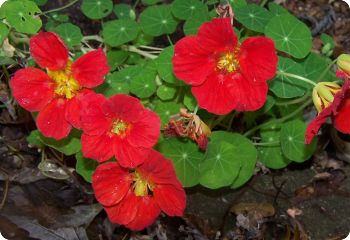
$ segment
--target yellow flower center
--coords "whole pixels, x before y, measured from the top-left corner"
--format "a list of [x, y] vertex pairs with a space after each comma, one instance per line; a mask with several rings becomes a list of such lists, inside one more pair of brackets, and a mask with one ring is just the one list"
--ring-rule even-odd
[[335, 94], [341, 90], [341, 88], [338, 84], [330, 82], [320, 82], [314, 87], [312, 95], [313, 101], [316, 108], [319, 113], [323, 110], [331, 105], [334, 99]]
[[60, 96], [64, 96], [65, 98], [70, 99], [74, 97], [76, 93], [81, 87], [77, 80], [72, 76], [71, 65], [72, 67], [72, 61], [68, 61], [65, 69], [56, 71], [51, 71], [49, 70], [47, 71], [50, 78], [53, 79], [56, 84], [55, 93]]
[[225, 53], [219, 57], [219, 59], [217, 63], [217, 69], [230, 73], [237, 71], [239, 68], [239, 61], [237, 56], [239, 52], [239, 48], [236, 48], [235, 50], [231, 52]]
[[126, 122], [120, 119], [118, 119], [113, 122], [112, 131], [115, 134], [123, 138], [124, 137], [126, 136], [126, 133], [130, 127], [130, 126], [131, 125]]
[[140, 196], [140, 197], [148, 195], [149, 191], [152, 192], [154, 188], [154, 185], [150, 182], [143, 178], [141, 174], [137, 171], [136, 170], [133, 174], [133, 182], [134, 180], [133, 186], [133, 190], [136, 196]]

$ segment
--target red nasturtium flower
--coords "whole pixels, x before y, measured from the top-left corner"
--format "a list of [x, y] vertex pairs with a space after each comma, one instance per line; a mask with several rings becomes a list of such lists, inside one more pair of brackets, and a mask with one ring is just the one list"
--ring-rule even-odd
[[219, 18], [203, 24], [200, 28], [196, 36], [187, 36], [176, 43], [174, 52], [173, 63], [174, 72], [177, 77], [192, 86], [192, 92], [201, 107], [215, 114], [226, 114], [235, 109], [238, 111], [253, 111], [260, 108], [265, 103], [268, 89], [267, 80], [271, 79], [275, 76], [278, 60], [274, 44], [272, 40], [268, 38], [260, 36], [247, 38], [241, 45], [232, 27], [230, 18]]
[[186, 196], [183, 188], [177, 178], [171, 161], [166, 159], [157, 151], [150, 149], [149, 159], [135, 169], [129, 169], [121, 167], [117, 162], [110, 162], [99, 165], [93, 175], [92, 180], [92, 184], [97, 200], [102, 204], [108, 215], [111, 222], [124, 225], [133, 230], [141, 230], [153, 223], [162, 210], [169, 216], [182, 216], [186, 205]]
[[313, 100], [316, 107], [319, 113], [317, 117], [308, 125], [306, 132], [306, 136], [305, 143], [308, 144], [312, 141], [313, 137], [317, 134], [321, 126], [321, 125], [325, 123], [329, 116], [332, 120], [334, 125], [337, 130], [348, 135], [350, 132], [350, 82], [346, 76], [343, 86], [341, 87], [334, 83], [321, 82], [317, 84], [313, 91]]
[[81, 103], [80, 98], [87, 93], [92, 91], [88, 90], [104, 82], [104, 76], [109, 72], [109, 68], [107, 64], [107, 59], [102, 49], [92, 51], [82, 56], [73, 63], [69, 58], [68, 51], [62, 40], [55, 33], [49, 32], [41, 32], [30, 39], [30, 51], [33, 58], [40, 67], [47, 69], [46, 73], [40, 69], [29, 67], [16, 72], [10, 83], [13, 95], [20, 105], [25, 109], [32, 112], [39, 112], [36, 120], [38, 129], [47, 137], [52, 137], [58, 140], [66, 137], [69, 133], [72, 127], [80, 128], [80, 113]]
[[101, 162], [106, 161], [115, 156], [116, 158], [123, 167], [135, 167], [140, 164], [148, 158], [149, 149], [153, 147], [156, 143], [160, 134], [160, 118], [153, 112], [143, 107], [141, 103], [137, 98], [122, 94], [118, 94], [106, 99], [103, 95], [92, 93], [85, 95], [84, 100], [83, 109], [81, 113], [81, 118], [83, 134], [81, 138], [82, 146], [82, 151], [85, 157], [91, 158]]

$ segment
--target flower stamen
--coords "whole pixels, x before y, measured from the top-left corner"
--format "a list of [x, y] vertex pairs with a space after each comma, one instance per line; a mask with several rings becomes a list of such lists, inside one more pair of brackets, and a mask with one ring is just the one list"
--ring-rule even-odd
[[120, 119], [118, 119], [113, 122], [112, 130], [111, 131], [115, 134], [123, 138], [126, 136], [126, 133], [130, 127], [130, 124]]
[[237, 71], [239, 68], [239, 61], [237, 56], [238, 54], [239, 49], [238, 48], [231, 52], [225, 53], [219, 57], [219, 59], [217, 63], [217, 69], [225, 72], [230, 73]]
[[154, 185], [150, 182], [143, 178], [141, 174], [137, 171], [136, 170], [133, 174], [133, 182], [134, 180], [133, 186], [133, 190], [136, 196], [140, 196], [141, 197], [146, 196], [150, 193], [148, 192], [152, 192], [154, 188]]

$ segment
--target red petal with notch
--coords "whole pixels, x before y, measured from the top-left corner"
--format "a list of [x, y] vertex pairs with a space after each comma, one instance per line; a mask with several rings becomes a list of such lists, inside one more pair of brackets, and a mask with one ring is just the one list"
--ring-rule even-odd
[[105, 115], [112, 118], [118, 118], [123, 120], [129, 123], [137, 122], [139, 119], [143, 117], [142, 114], [144, 110], [144, 108], [141, 103], [140, 100], [134, 97], [124, 94], [118, 94], [109, 98], [101, 107]]
[[38, 65], [43, 68], [47, 68], [51, 70], [59, 70], [65, 68], [68, 58], [68, 51], [62, 40], [55, 33], [51, 32], [40, 32], [34, 36], [30, 40], [30, 49], [31, 55]]
[[149, 110], [145, 109], [142, 113], [142, 118], [141, 118], [136, 122], [132, 123], [132, 127], [129, 133], [128, 134], [127, 139], [132, 146], [149, 148], [154, 146], [157, 142], [160, 134], [160, 127], [161, 123], [160, 119], [157, 114]]
[[133, 168], [141, 164], [148, 159], [149, 150], [148, 148], [138, 147], [133, 146], [125, 139], [117, 139], [113, 145], [113, 150], [116, 158], [121, 166], [129, 168]]
[[84, 157], [93, 159], [99, 162], [103, 162], [108, 160], [112, 158], [114, 154], [113, 151], [113, 144], [114, 146], [116, 140], [116, 136], [111, 135], [113, 134], [108, 134], [106, 133], [101, 135], [91, 136], [84, 133], [83, 133], [81, 137], [82, 151]]
[[43, 135], [47, 137], [51, 137], [57, 140], [63, 139], [68, 136], [70, 131], [72, 127], [68, 122], [65, 117], [66, 106], [67, 100], [62, 98], [57, 98], [59, 99], [54, 99], [43, 109], [39, 113], [36, 120], [37, 126]]
[[235, 82], [228, 76], [230, 75], [225, 76], [225, 75], [213, 72], [202, 85], [192, 87], [192, 93], [195, 97], [200, 107], [205, 109], [210, 112], [218, 115], [222, 115], [226, 114], [230, 112], [235, 108], [237, 104], [236, 97], [231, 94], [234, 90], [232, 89], [236, 87]]
[[203, 23], [199, 29], [197, 36], [199, 45], [205, 49], [212, 52], [220, 52], [237, 47], [238, 39], [233, 29], [230, 18], [215, 18], [209, 22]]
[[140, 207], [140, 203], [141, 199], [140, 197], [136, 197], [134, 193], [130, 190], [120, 203], [114, 206], [109, 207], [105, 207], [105, 209], [110, 220], [113, 223], [125, 225], [129, 223], [134, 220]]
[[176, 77], [184, 81], [188, 84], [193, 85], [199, 85], [203, 83], [207, 77], [209, 75], [215, 70], [216, 62], [217, 61], [213, 54], [200, 47], [198, 42], [198, 38], [194, 36], [188, 36], [178, 41], [175, 46], [174, 51], [174, 57], [172, 58], [173, 68], [174, 73]]
[[81, 127], [81, 112], [83, 108], [82, 105], [83, 104], [82, 101], [83, 97], [87, 94], [93, 93], [91, 90], [87, 89], [83, 89], [79, 91], [76, 96], [75, 96], [71, 99], [68, 100], [66, 108], [66, 115], [65, 115], [68, 122], [74, 127], [80, 129]]
[[38, 69], [34, 68], [27, 68], [25, 69], [21, 69], [17, 71], [11, 80], [10, 83], [13, 95], [20, 105], [25, 109], [32, 112], [38, 111], [42, 109], [51, 101], [54, 96], [55, 85], [46, 73]]
[[118, 204], [125, 196], [129, 190], [131, 186], [132, 181], [132, 177], [129, 173], [127, 169], [121, 168], [118, 163], [114, 162], [109, 162], [100, 165], [97, 167], [92, 177], [92, 185], [96, 198], [102, 205], [106, 206], [110, 206]]
[[75, 79], [83, 86], [89, 88], [93, 88], [103, 83], [104, 77], [109, 71], [108, 63], [107, 58], [105, 54], [101, 48], [90, 52], [82, 56], [75, 61], [72, 66], [72, 72]]
[[231, 95], [235, 97], [237, 104], [235, 108], [238, 111], [254, 111], [262, 107], [266, 101], [267, 94], [268, 90], [268, 86], [266, 82], [258, 83], [259, 82], [254, 83], [246, 79], [240, 74], [231, 75], [232, 82], [234, 82], [234, 87], [230, 89], [231, 91]]
[[107, 100], [103, 95], [92, 92], [91, 93], [81, 96], [81, 102], [82, 106], [81, 115], [81, 126], [85, 134], [92, 135], [100, 135], [110, 131], [112, 124], [112, 119], [106, 116], [102, 110], [102, 106]]
[[334, 125], [337, 130], [345, 134], [349, 134], [350, 132], [350, 91], [342, 102], [340, 106], [339, 105], [339, 110], [338, 114], [334, 117]]
[[276, 75], [278, 59], [275, 48], [274, 43], [271, 39], [264, 37], [259, 36], [257, 37], [251, 37], [247, 39], [242, 43], [241, 48], [240, 56], [239, 58], [240, 70], [246, 79], [252, 82], [265, 82], [271, 79]]
[[136, 231], [139, 231], [145, 228], [153, 223], [159, 215], [160, 213], [160, 209], [152, 197], [148, 196], [144, 196], [146, 197], [139, 197], [138, 208], [138, 209], [137, 213], [135, 217], [131, 222], [126, 225], [129, 229]]
[[153, 191], [154, 197], [155, 200], [163, 212], [164, 211], [167, 215], [172, 216], [182, 216], [184, 212], [186, 205], [186, 196], [185, 192], [183, 188], [176, 187], [173, 185], [157, 185]]

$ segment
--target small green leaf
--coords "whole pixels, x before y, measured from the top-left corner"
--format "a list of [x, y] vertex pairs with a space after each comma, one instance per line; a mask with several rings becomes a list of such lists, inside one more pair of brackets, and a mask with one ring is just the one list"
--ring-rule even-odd
[[143, 45], [151, 45], [153, 43], [154, 39], [155, 38], [142, 32], [140, 32], [137, 37], [133, 42], [136, 46]]
[[38, 148], [42, 148], [44, 145], [41, 140], [40, 138], [40, 134], [38, 130], [33, 130], [26, 139], [28, 143], [34, 146], [37, 146]]
[[293, 120], [283, 124], [281, 128], [280, 137], [282, 151], [285, 156], [292, 161], [299, 162], [303, 162], [309, 159], [313, 154], [316, 148], [316, 143], [315, 138], [310, 145], [305, 145], [305, 133], [307, 127], [305, 123], [300, 120]]
[[58, 25], [54, 30], [54, 32], [58, 33], [60, 36], [68, 46], [68, 47], [72, 47], [80, 44], [81, 40], [82, 40], [83, 36], [79, 27], [70, 23], [65, 23]]
[[272, 13], [276, 16], [279, 16], [285, 14], [289, 14], [288, 10], [278, 4], [274, 3], [275, 2], [270, 2], [268, 5], [268, 7], [271, 13]]
[[323, 45], [329, 44], [332, 49], [333, 47], [334, 49], [335, 45], [333, 37], [325, 33], [322, 33], [320, 37], [320, 38], [322, 41]]
[[318, 54], [314, 53], [310, 53], [304, 61], [303, 59], [302, 65], [304, 68], [304, 74], [303, 76], [314, 81], [316, 83], [322, 81], [331, 81], [336, 80], [336, 75], [335, 77], [334, 71], [329, 70], [322, 80], [321, 78], [320, 80], [321, 75], [323, 72], [328, 66], [332, 62], [330, 59]]
[[174, 32], [178, 23], [172, 15], [171, 12], [171, 7], [167, 5], [159, 5], [155, 6], [152, 6], [147, 8], [142, 12], [140, 16], [139, 23], [143, 31], [147, 34], [151, 36], [159, 36], [165, 34], [170, 34]]
[[112, 51], [114, 50], [107, 52], [107, 54], [108, 64], [111, 70], [112, 71], [116, 69], [119, 66], [125, 62], [129, 55], [127, 51], [120, 50], [116, 51]]
[[169, 121], [170, 116], [171, 116], [180, 112], [179, 111], [181, 107], [181, 105], [173, 102], [164, 102], [158, 101], [160, 102], [157, 102], [154, 110], [159, 116], [161, 120], [163, 125], [168, 123]]
[[202, 24], [210, 19], [208, 13], [206, 14], [195, 14], [187, 19], [185, 23], [183, 28], [185, 35], [193, 35], [197, 34], [199, 28]]
[[157, 91], [157, 95], [160, 99], [164, 101], [173, 99], [176, 93], [176, 88], [170, 86], [164, 85], [162, 85], [158, 87]]
[[171, 10], [175, 17], [179, 19], [186, 20], [190, 18], [192, 16], [196, 14], [196, 16], [205, 15], [209, 14], [208, 13], [208, 9], [206, 5], [205, 4], [198, 0], [176, 0], [172, 2]]
[[310, 31], [308, 27], [302, 22], [292, 15], [288, 13], [273, 17], [266, 26], [265, 31], [266, 36], [273, 39], [278, 50], [285, 52], [296, 58], [304, 58], [310, 52], [312, 45], [312, 36]]
[[[267, 167], [273, 169], [280, 169], [286, 167], [290, 162], [283, 154], [281, 149], [280, 138], [280, 127], [276, 126], [277, 125], [273, 125], [268, 128], [263, 129], [260, 133], [261, 137], [261, 142], [266, 143], [272, 143], [272, 145], [264, 146], [259, 147], [259, 160]], [[276, 144], [274, 143], [277, 142]]]
[[5, 39], [6, 39], [9, 32], [9, 30], [7, 26], [8, 25], [6, 25], [1, 22], [0, 23], [0, 47]]
[[184, 84], [183, 82], [177, 79], [173, 73], [173, 72], [172, 58], [174, 54], [174, 49], [173, 45], [163, 49], [163, 50], [159, 56], [156, 60], [157, 70], [159, 75], [161, 79], [168, 83], [179, 86], [183, 86]]
[[2, 6], [4, 13], [9, 24], [15, 28], [18, 32], [30, 34], [34, 34], [39, 31], [42, 25], [41, 18], [36, 15], [42, 12], [35, 3], [31, 1], [25, 0], [16, 0], [14, 1], [6, 1]]
[[[281, 98], [292, 98], [296, 97], [303, 96], [310, 87], [309, 84], [294, 78], [278, 75], [270, 82], [270, 90], [277, 96]], [[278, 71], [285, 73], [289, 73], [301, 76], [304, 76], [304, 69], [300, 64], [295, 62], [291, 59], [287, 58], [279, 57], [278, 67]]]
[[141, 71], [133, 78], [131, 79], [130, 84], [130, 91], [138, 97], [141, 98], [147, 98], [153, 95], [156, 91], [156, 84], [155, 80], [157, 73], [155, 69], [147, 68], [150, 64], [155, 64], [153, 63], [148, 62], [145, 67], [143, 67]]
[[84, 14], [85, 15], [91, 19], [99, 19], [103, 18], [107, 16], [111, 13], [113, 8], [113, 4], [112, 0], [83, 0], [83, 2], [81, 6], [81, 9]]
[[264, 32], [265, 27], [273, 16], [269, 11], [255, 4], [249, 4], [247, 5], [239, 8], [235, 10], [235, 18], [242, 24], [249, 29], [250, 29], [257, 32]]
[[220, 144], [224, 142], [231, 144], [234, 148], [234, 150], [231, 154], [231, 161], [236, 161], [240, 162], [240, 167], [238, 175], [231, 181], [231, 188], [237, 188], [244, 184], [250, 179], [254, 172], [255, 167], [257, 158], [257, 151], [251, 141], [245, 137], [239, 134], [222, 131], [216, 131], [211, 134], [210, 139], [210, 143]]
[[92, 181], [92, 176], [95, 170], [98, 165], [98, 162], [94, 160], [86, 158], [84, 158], [82, 152], [77, 152], [79, 153], [76, 153], [75, 157], [77, 161], [76, 162], [76, 169], [77, 173], [83, 177], [87, 182], [91, 183]]
[[247, 4], [246, 0], [229, 0], [229, 2], [234, 11], [239, 8], [247, 5]]
[[130, 41], [134, 40], [137, 36], [140, 30], [137, 23], [134, 21], [130, 19], [123, 19], [119, 20], [113, 20], [105, 23], [104, 27], [103, 25], [102, 35], [106, 43], [113, 47], [119, 46]]
[[125, 19], [123, 18], [135, 20], [136, 18], [135, 12], [134, 11], [131, 7], [130, 5], [126, 4], [116, 4], [113, 9], [113, 11], [119, 19]]
[[164, 156], [172, 161], [176, 170], [176, 174], [179, 179], [184, 187], [191, 187], [197, 185], [199, 182], [200, 173], [199, 170], [199, 165], [204, 157], [203, 153], [199, 151], [197, 144], [188, 139], [187, 139], [173, 137], [169, 139], [165, 139], [160, 143], [157, 146], [159, 150]]
[[197, 101], [196, 100], [192, 94], [191, 91], [187, 91], [184, 97], [184, 101], [183, 102], [187, 109], [190, 109], [188, 110], [193, 111], [197, 105]]
[[241, 167], [242, 161], [234, 155], [237, 151], [236, 147], [226, 142], [214, 143], [216, 142], [210, 142], [208, 145], [205, 157], [203, 161], [200, 166], [200, 184], [208, 188], [212, 189], [216, 189], [222, 187], [231, 185], [234, 180], [238, 175]]

